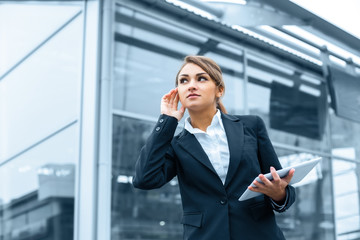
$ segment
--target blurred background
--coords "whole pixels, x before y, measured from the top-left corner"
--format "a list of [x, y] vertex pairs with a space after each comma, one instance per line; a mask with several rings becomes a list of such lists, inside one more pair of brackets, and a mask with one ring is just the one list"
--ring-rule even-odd
[[[0, 1], [0, 240], [110, 240], [155, 239], [182, 240], [182, 207], [176, 178], [160, 189], [149, 191], [136, 190], [131, 185], [136, 158], [155, 124], [160, 112], [160, 98], [174, 86], [176, 74], [185, 56], [191, 54], [203, 55], [213, 58], [222, 68], [226, 85], [226, 92], [223, 101], [230, 114], [254, 114], [263, 117], [283, 168], [321, 155], [323, 161], [297, 186], [297, 200], [286, 213], [276, 215], [278, 223], [288, 240], [331, 240], [360, 239], [359, 183], [360, 179], [360, 53], [359, 13], [359, 1], [333, 1], [243, 0], [234, 1], [188, 0], [119, 0], [59, 1], [53, 0], [17, 1]], [[183, 119], [178, 126], [178, 133], [183, 127]]]

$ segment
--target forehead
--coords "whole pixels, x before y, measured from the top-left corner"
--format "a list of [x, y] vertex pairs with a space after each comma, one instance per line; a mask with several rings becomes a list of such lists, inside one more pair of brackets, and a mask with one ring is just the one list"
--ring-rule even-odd
[[206, 73], [202, 68], [197, 65], [192, 63], [189, 63], [185, 65], [181, 70], [179, 74], [179, 75], [184, 74], [189, 74], [187, 75], [199, 73], [201, 72], [205, 72]]

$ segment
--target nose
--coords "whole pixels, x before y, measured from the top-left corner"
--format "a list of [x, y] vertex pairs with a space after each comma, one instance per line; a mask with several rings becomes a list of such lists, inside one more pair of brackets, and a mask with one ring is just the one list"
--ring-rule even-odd
[[192, 79], [191, 79], [188, 85], [188, 90], [190, 91], [198, 89], [197, 88], [197, 84], [196, 80]]

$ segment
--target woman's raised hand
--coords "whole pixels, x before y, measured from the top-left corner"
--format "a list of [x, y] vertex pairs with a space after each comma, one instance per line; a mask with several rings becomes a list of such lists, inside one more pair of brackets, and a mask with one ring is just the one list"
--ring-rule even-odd
[[168, 93], [163, 96], [161, 102], [161, 114], [164, 114], [177, 118], [179, 122], [183, 116], [185, 111], [185, 107], [183, 106], [178, 110], [179, 97], [177, 88], [173, 89]]

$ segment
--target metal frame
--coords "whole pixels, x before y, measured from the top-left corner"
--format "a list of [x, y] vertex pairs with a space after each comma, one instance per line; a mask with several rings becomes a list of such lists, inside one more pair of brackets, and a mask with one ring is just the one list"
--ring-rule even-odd
[[76, 174], [75, 191], [74, 236], [74, 240], [94, 240], [96, 235], [97, 203], [97, 163], [99, 151], [99, 107], [100, 101], [99, 84], [100, 62], [98, 59], [100, 49], [100, 11], [99, 13], [100, 0], [93, 0], [89, 1], [84, 1], [84, 23], [83, 46], [83, 56], [80, 103], [79, 115], [79, 163]]
[[112, 111], [111, 113], [113, 100], [112, 88], [114, 57], [114, 43], [113, 38], [114, 34], [115, 12], [115, 4], [113, 0], [104, 0], [100, 8], [102, 13], [102, 29], [101, 33], [102, 37], [101, 62], [101, 72], [100, 85], [101, 91], [100, 102], [101, 100], [100, 109], [99, 155], [98, 162], [98, 180], [97, 203], [97, 219], [96, 221], [97, 235], [96, 239], [111, 239], [111, 193], [112, 187], [111, 183], [112, 161]]

